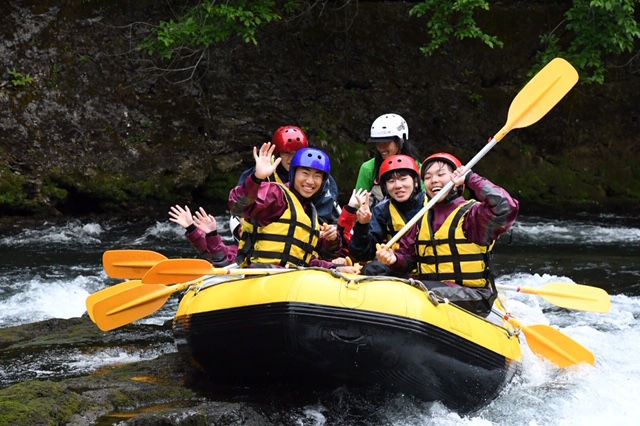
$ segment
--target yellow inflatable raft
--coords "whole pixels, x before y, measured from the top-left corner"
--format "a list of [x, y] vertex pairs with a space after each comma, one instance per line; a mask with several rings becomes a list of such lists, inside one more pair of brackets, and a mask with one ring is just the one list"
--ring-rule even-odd
[[188, 289], [181, 299], [174, 321], [174, 334], [178, 349], [218, 384], [246, 386], [281, 384], [310, 386], [323, 385], [378, 386], [389, 391], [405, 393], [426, 401], [440, 401], [451, 408], [464, 412], [479, 408], [493, 399], [521, 368], [521, 349], [518, 334], [502, 317], [499, 305], [488, 318], [480, 317], [430, 296], [421, 282], [384, 277], [367, 277], [311, 268], [269, 275], [240, 278], [216, 277]]

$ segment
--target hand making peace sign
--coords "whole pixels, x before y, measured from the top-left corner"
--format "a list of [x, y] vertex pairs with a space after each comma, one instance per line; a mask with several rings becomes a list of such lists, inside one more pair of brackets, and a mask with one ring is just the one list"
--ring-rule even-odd
[[356, 213], [357, 217], [357, 221], [361, 224], [366, 224], [370, 222], [372, 215], [369, 205], [369, 201], [370, 193], [365, 191], [364, 199], [362, 196], [355, 196], [358, 200], [358, 204], [359, 208]]

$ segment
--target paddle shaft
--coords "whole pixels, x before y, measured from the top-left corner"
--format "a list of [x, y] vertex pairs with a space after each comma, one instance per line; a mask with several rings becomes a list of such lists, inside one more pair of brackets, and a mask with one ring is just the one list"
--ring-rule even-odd
[[194, 280], [204, 276], [229, 275], [266, 275], [289, 272], [294, 269], [280, 268], [214, 268], [209, 261], [201, 259], [169, 259], [160, 262], [150, 269], [142, 278], [142, 282], [146, 284], [166, 284], [177, 283], [189, 280]]
[[[181, 276], [186, 279], [190, 280], [194, 280], [201, 277], [211, 276], [234, 275], [267, 275], [290, 272], [294, 269], [280, 268], [240, 268], [236, 269], [218, 268], [211, 267], [204, 269], [176, 269], [164, 272], [158, 272], [155, 274], [162, 276], [162, 275], [171, 276]], [[148, 278], [143, 277], [142, 282], [144, 283], [161, 284], [169, 284], [171, 283], [157, 282], [153, 282]], [[171, 259], [174, 260], [182, 260], [180, 259]]]

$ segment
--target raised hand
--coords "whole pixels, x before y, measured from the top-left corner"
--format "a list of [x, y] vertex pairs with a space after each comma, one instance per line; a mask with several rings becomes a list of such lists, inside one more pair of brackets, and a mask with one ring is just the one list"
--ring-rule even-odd
[[195, 212], [194, 217], [194, 222], [197, 227], [207, 234], [217, 230], [217, 223], [215, 218], [213, 215], [207, 214], [205, 210], [201, 206], [198, 211]]
[[464, 166], [461, 166], [454, 170], [451, 176], [451, 180], [453, 181], [455, 186], [459, 186], [464, 184], [465, 182], [466, 176], [472, 171], [470, 170], [464, 173]]
[[360, 206], [364, 201], [368, 195], [368, 191], [362, 188], [361, 188], [356, 191], [355, 188], [352, 192], [352, 194], [348, 202], [348, 205], [353, 208], [356, 208]]
[[259, 179], [265, 179], [272, 175], [281, 161], [281, 158], [278, 158], [273, 161], [273, 153], [276, 147], [269, 142], [266, 142], [261, 146], [259, 152], [256, 146], [253, 149], [254, 158], [256, 163], [255, 172], [255, 177]]
[[370, 222], [372, 215], [369, 205], [369, 199], [370, 195], [367, 191], [363, 199], [361, 196], [357, 197], [358, 201], [359, 208], [356, 213], [357, 217], [357, 221], [362, 224], [366, 224]]
[[194, 221], [188, 206], [182, 207], [178, 205], [170, 207], [169, 216], [170, 216], [169, 220], [181, 226], [185, 229], [195, 222]]

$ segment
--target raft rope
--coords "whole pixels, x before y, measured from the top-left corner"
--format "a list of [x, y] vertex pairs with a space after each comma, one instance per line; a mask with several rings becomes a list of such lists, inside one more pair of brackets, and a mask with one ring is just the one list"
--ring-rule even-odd
[[[313, 270], [327, 273], [345, 282], [345, 286], [354, 285], [358, 286], [362, 283], [380, 281], [393, 281], [409, 285], [423, 291], [434, 306], [438, 306], [443, 303], [448, 304], [462, 310], [462, 308], [450, 303], [448, 299], [437, 296], [427, 288], [422, 281], [411, 278], [402, 278], [390, 276], [363, 276], [360, 278], [354, 278], [338, 271], [334, 269], [329, 269], [318, 267], [300, 267], [296, 268], [290, 268], [291, 271], [300, 270]], [[183, 292], [185, 293], [194, 287], [196, 294], [207, 288], [230, 281], [240, 279], [255, 278], [255, 275], [243, 278], [239, 274], [236, 279], [228, 275], [218, 275], [214, 276], [206, 276], [192, 281], [192, 284]], [[512, 326], [508, 328], [470, 312], [470, 314], [501, 328], [506, 332], [508, 336], [520, 336], [521, 330]], [[500, 317], [509, 316], [508, 311], [503, 315], [493, 307], [492, 312]]]

